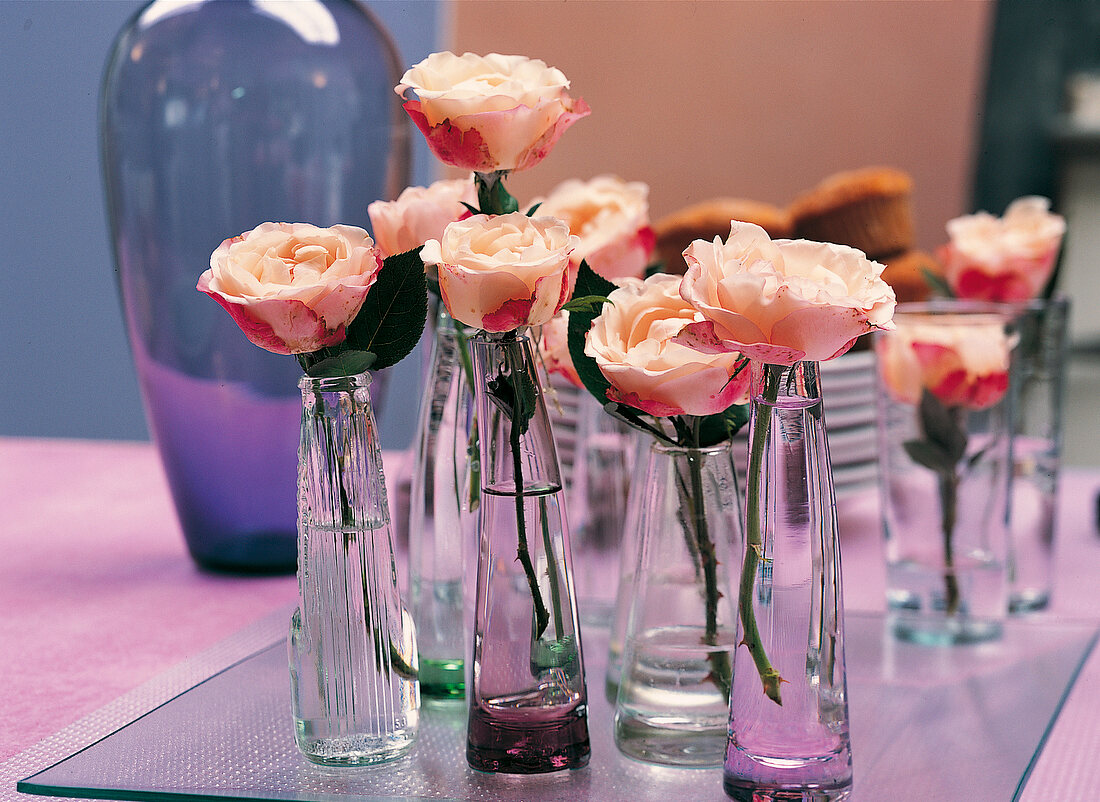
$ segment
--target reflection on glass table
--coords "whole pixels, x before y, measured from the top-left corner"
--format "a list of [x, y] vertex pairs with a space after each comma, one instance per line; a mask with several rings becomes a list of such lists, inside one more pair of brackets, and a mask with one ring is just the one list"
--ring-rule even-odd
[[[419, 741], [407, 759], [380, 767], [348, 770], [322, 769], [303, 760], [295, 746], [291, 724], [283, 616], [272, 616], [267, 646], [224, 650], [210, 677], [170, 700], [150, 698], [143, 717], [121, 717], [113, 734], [18, 784], [22, 792], [60, 796], [133, 800], [215, 798], [323, 801], [353, 795], [363, 800], [445, 799], [490, 801], [595, 800], [724, 800], [720, 769], [672, 769], [635, 762], [618, 753], [611, 738], [611, 712], [601, 693], [589, 693], [593, 760], [586, 770], [520, 779], [474, 772], [465, 763], [465, 708], [461, 700], [425, 706]], [[849, 687], [855, 778], [852, 800], [1010, 800], [1018, 797], [1045, 737], [1096, 638], [1095, 624], [1020, 620], [1009, 621], [1002, 640], [971, 646], [928, 648], [894, 641], [880, 615], [850, 613], [847, 617]], [[586, 658], [593, 678], [602, 676], [607, 650], [606, 629], [583, 630]]]

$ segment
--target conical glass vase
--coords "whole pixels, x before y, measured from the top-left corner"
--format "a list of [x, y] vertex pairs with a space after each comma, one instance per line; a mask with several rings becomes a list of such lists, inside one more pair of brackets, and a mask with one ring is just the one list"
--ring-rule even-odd
[[293, 713], [298, 746], [307, 759], [325, 765], [369, 765], [402, 756], [412, 747], [418, 731], [419, 710], [418, 661], [414, 626], [399, 597], [394, 550], [381, 456], [369, 394], [368, 374], [349, 377], [301, 380], [302, 410], [298, 489], [299, 523], [298, 563], [299, 607], [292, 616], [289, 645]]
[[738, 495], [730, 442], [706, 448], [684, 448], [657, 443], [650, 449], [644, 489], [631, 500], [642, 507], [636, 516], [639, 538], [614, 719], [614, 739], [621, 752], [639, 760], [667, 765], [701, 767], [722, 765], [726, 742], [733, 652], [735, 647], [736, 597], [731, 581], [741, 550], [741, 528]]
[[526, 336], [511, 333], [503, 335], [480, 334], [470, 339], [474, 367], [482, 474], [482, 492], [478, 519], [479, 545], [471, 685], [466, 692], [469, 703], [467, 761], [481, 771], [527, 774], [579, 768], [587, 764], [590, 755], [585, 678], [560, 471], [530, 342]]
[[466, 578], [475, 565], [476, 517], [480, 496], [480, 471], [473, 397], [467, 377], [470, 362], [464, 333], [444, 309], [440, 311], [434, 331], [434, 341], [418, 423], [416, 457], [411, 484], [409, 530], [409, 607], [416, 626], [420, 659], [420, 687], [424, 698], [464, 698], [464, 670], [472, 604], [473, 581]]
[[800, 362], [788, 367], [754, 363], [746, 492], [745, 545], [739, 588], [739, 619], [724, 774], [725, 793], [739, 802], [771, 800], [821, 802], [848, 798], [852, 775], [846, 683], [840, 559], [832, 478], [816, 363]]
[[575, 442], [571, 478], [567, 483], [576, 585], [582, 626], [609, 626], [613, 613], [618, 566], [628, 502], [632, 465], [636, 449], [635, 431], [617, 419], [605, 413], [600, 403], [586, 391], [578, 390], [576, 401]]

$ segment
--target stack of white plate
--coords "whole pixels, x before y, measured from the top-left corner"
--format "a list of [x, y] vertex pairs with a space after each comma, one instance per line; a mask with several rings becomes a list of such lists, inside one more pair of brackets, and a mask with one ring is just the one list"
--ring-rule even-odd
[[[875, 356], [872, 351], [859, 351], [820, 364], [820, 378], [834, 482], [834, 490], [838, 497], [874, 486], [877, 476]], [[547, 404], [551, 418], [564, 481], [568, 484], [572, 475], [572, 464], [577, 445], [577, 417], [582, 391], [578, 390], [556, 374], [550, 378]], [[742, 490], [747, 460], [747, 425], [736, 435], [733, 456]]]
[[841, 496], [873, 486], [877, 478], [877, 444], [876, 379], [875, 356], [871, 350], [847, 353], [836, 359], [820, 363], [820, 378], [826, 425], [836, 495]]

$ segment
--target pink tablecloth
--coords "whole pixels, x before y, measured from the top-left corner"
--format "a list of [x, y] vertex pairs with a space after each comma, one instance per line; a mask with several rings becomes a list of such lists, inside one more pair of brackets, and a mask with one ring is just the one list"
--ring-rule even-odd
[[[157, 456], [149, 444], [0, 438], [0, 661], [0, 763], [173, 666], [295, 599], [294, 577], [247, 578], [212, 575], [197, 570], [187, 555]], [[1100, 783], [1100, 767], [1093, 758], [1100, 747], [1100, 655], [1094, 655], [1084, 669], [1028, 785], [1023, 799], [1085, 799], [1074, 788], [1094, 790]], [[1096, 496], [1100, 486], [1100, 471], [1067, 471], [1061, 496], [1055, 597], [1049, 616], [1100, 620], [1100, 543], [1095, 523]], [[839, 508], [843, 544], [846, 602], [850, 609], [882, 609], [883, 567], [875, 497], [871, 492], [842, 499]], [[1043, 796], [1058, 783], [1066, 795]]]

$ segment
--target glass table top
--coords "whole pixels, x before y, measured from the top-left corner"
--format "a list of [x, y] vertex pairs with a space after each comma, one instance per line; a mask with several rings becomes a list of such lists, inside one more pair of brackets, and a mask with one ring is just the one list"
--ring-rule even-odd
[[[431, 799], [528, 802], [724, 800], [720, 769], [673, 769], [634, 762], [618, 753], [611, 734], [611, 708], [602, 693], [608, 640], [607, 629], [589, 628], [582, 633], [590, 698], [591, 764], [579, 771], [531, 777], [488, 775], [469, 770], [465, 761], [465, 706], [461, 703], [427, 703], [423, 710], [419, 740], [409, 757], [378, 767], [328, 770], [305, 761], [295, 747], [289, 707], [289, 684], [285, 643], [273, 628], [264, 644], [242, 640], [239, 653], [222, 668], [166, 701], [153, 699], [141, 716], [126, 715], [109, 735], [17, 784], [21, 792], [68, 797], [132, 800], [237, 799], [335, 801], [349, 796], [379, 802]], [[848, 680], [854, 772], [853, 800], [1011, 800], [1017, 796], [1070, 687], [1097, 639], [1095, 624], [1033, 620], [1010, 620], [1000, 642], [935, 649], [898, 642], [890, 635], [883, 615], [850, 613], [846, 617]]]

